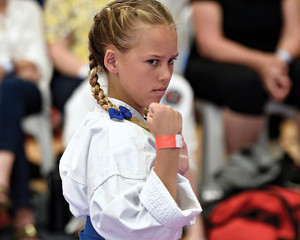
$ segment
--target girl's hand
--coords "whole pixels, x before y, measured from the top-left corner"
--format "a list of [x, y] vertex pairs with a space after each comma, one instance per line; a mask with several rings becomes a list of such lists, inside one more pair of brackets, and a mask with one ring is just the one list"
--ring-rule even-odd
[[188, 172], [189, 166], [189, 162], [187, 146], [185, 141], [183, 139], [183, 146], [184, 147], [180, 148], [179, 152], [178, 169], [178, 173], [182, 175], [182, 176], [184, 175], [187, 170]]
[[149, 128], [154, 135], [154, 136], [171, 135], [181, 134], [182, 130], [182, 118], [181, 114], [169, 106], [156, 103], [151, 103], [149, 107], [149, 110], [147, 118], [147, 124]]
[[[152, 103], [149, 107], [149, 112], [147, 118], [147, 124], [152, 133], [156, 136], [169, 135], [177, 134], [181, 134], [182, 128], [182, 119], [181, 114], [173, 109], [169, 106], [155, 103]], [[183, 141], [183, 147], [179, 151], [178, 167], [178, 171], [182, 176], [187, 171], [189, 167], [189, 163], [187, 147], [185, 141]]]

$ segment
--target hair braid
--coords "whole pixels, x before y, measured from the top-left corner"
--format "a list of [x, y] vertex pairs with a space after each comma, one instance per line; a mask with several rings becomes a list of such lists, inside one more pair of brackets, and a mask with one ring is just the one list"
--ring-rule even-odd
[[112, 104], [105, 95], [103, 90], [98, 82], [98, 65], [96, 61], [94, 59], [92, 54], [90, 54], [89, 58], [90, 62], [89, 63], [90, 67], [90, 71], [89, 76], [90, 74], [90, 78], [89, 82], [91, 86], [91, 90], [95, 99], [96, 99], [98, 104], [105, 110], [107, 110], [112, 107], [117, 109], [117, 107]]
[[[98, 74], [99, 68], [97, 63], [94, 59], [92, 54], [89, 55], [89, 59], [90, 73], [89, 71], [90, 78], [89, 82], [91, 86], [91, 90], [95, 99], [96, 99], [98, 104], [105, 110], [108, 111], [109, 108], [114, 108], [119, 110], [118, 107], [111, 103], [104, 93], [103, 89], [101, 88], [99, 83], [98, 82]], [[151, 132], [147, 125], [142, 121], [139, 118], [133, 117], [131, 119], [127, 119], [130, 121], [145, 129], [146, 130], [151, 133]], [[145, 116], [147, 113], [147, 111], [145, 111]]]

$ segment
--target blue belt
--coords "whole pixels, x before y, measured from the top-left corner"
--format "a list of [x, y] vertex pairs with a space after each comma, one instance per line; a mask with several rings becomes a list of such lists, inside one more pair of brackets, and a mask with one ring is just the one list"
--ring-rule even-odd
[[97, 233], [92, 225], [91, 221], [89, 216], [87, 216], [86, 222], [85, 229], [80, 232], [79, 231], [79, 236], [80, 240], [106, 240], [102, 237]]

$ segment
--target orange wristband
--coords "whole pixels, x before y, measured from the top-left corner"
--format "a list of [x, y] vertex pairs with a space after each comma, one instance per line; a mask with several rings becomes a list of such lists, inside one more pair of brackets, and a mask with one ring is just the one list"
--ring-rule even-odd
[[167, 135], [159, 136], [155, 137], [156, 147], [156, 149], [176, 148], [180, 148], [183, 147], [183, 138], [181, 134], [176, 134], [178, 135]]

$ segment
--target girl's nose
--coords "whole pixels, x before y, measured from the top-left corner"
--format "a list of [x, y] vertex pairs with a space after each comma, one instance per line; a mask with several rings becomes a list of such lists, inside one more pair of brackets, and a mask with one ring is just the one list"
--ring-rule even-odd
[[171, 78], [173, 71], [173, 67], [168, 64], [167, 65], [163, 65], [161, 68], [160, 79], [160, 81], [169, 81]]

